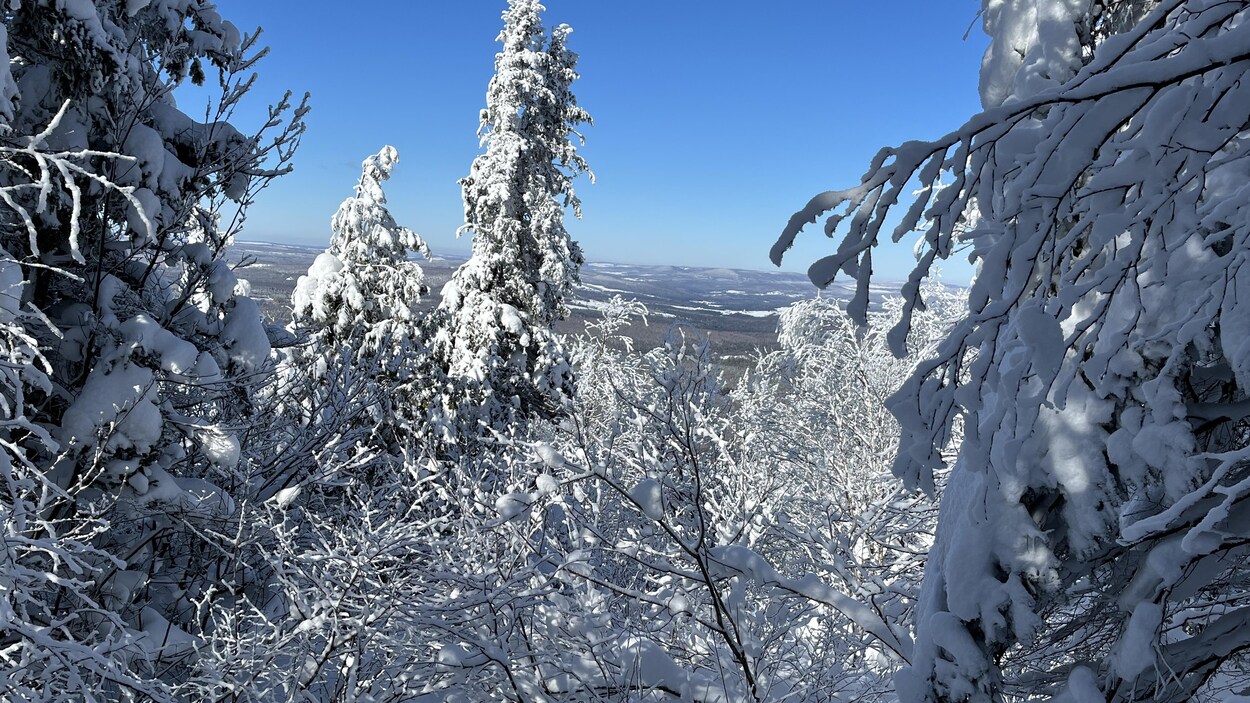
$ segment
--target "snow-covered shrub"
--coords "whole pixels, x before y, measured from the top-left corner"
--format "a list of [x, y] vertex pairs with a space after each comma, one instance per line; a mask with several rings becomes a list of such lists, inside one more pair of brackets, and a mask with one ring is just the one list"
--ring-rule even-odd
[[[583, 672], [582, 685], [604, 697], [622, 699], [650, 690], [708, 700], [887, 700], [890, 674], [910, 657], [909, 619], [935, 511], [886, 477], [896, 427], [882, 403], [917, 359], [896, 360], [886, 352], [881, 327], [862, 335], [834, 301], [809, 301], [787, 311], [781, 332], [783, 349], [763, 357], [747, 380], [731, 394], [722, 385], [706, 344], [689, 343], [677, 330], [665, 346], [640, 355], [614, 338], [623, 321], [640, 307], [617, 299], [591, 333], [571, 344], [580, 386], [573, 414], [551, 430], [551, 443], [534, 445], [553, 499], [540, 487], [511, 496], [507, 504], [530, 516], [556, 506], [580, 528], [547, 543], [570, 584], [582, 583], [577, 604], [594, 603], [595, 646], [585, 658], [596, 663], [593, 677]], [[934, 310], [931, 336], [914, 340], [919, 348], [948, 324], [953, 301]], [[898, 305], [892, 302], [877, 322], [898, 317]], [[828, 393], [836, 388], [841, 402], [829, 403]]]
[[288, 701], [411, 701], [430, 688], [432, 594], [430, 525], [418, 511], [430, 483], [395, 474], [389, 480], [370, 487], [354, 482], [335, 494], [334, 505], [309, 504], [292, 489], [247, 509], [243, 520], [251, 535], [246, 549], [256, 551], [249, 561], [263, 565], [254, 587], [234, 593], [230, 608], [204, 598], [202, 616], [210, 622], [201, 648], [199, 673], [176, 691], [187, 700]]
[[813, 639], [800, 643], [802, 623], [819, 629], [820, 609], [803, 595], [787, 591], [758, 551], [766, 542], [770, 493], [778, 488], [767, 474], [751, 477], [734, 423], [735, 410], [722, 387], [707, 344], [691, 344], [679, 334], [641, 359], [634, 373], [614, 373], [611, 381], [620, 412], [611, 431], [592, 440], [582, 451], [584, 464], [593, 468], [599, 505], [587, 540], [584, 573], [614, 598], [620, 637], [620, 684], [643, 690], [658, 688], [691, 697], [710, 689], [729, 700], [766, 700], [792, 697], [817, 699], [837, 687], [840, 670], [836, 652]]
[[924, 298], [918, 288], [933, 262], [954, 253], [955, 233], [975, 205], [978, 219], [963, 240], [978, 269], [969, 297], [968, 314], [890, 403], [903, 428], [895, 472], [910, 484], [931, 488], [954, 424], [961, 418], [966, 436], [943, 501], [936, 545], [929, 559], [912, 666], [897, 679], [905, 701], [997, 701], [1009, 696], [1053, 697], [1058, 700], [1185, 700], [1248, 683], [1239, 657], [1250, 645], [1245, 552], [1248, 356], [1245, 351], [1247, 222], [1248, 11], [1244, 3], [1168, 0], [1163, 2], [1085, 3], [986, 2], [986, 28], [994, 38], [983, 74], [984, 111], [941, 139], [882, 150], [859, 187], [820, 195], [793, 218], [773, 251], [779, 258], [804, 224], [840, 206], [826, 229], [847, 228], [838, 253], [813, 265], [812, 280], [824, 285], [840, 270], [860, 280], [859, 314], [863, 314], [874, 244], [906, 182], [915, 175], [924, 187], [895, 230], [897, 237], [927, 218], [920, 261], [906, 291], [910, 309]]
[[[768, 475], [771, 485], [767, 502], [768, 533], [755, 548], [790, 577], [813, 572], [862, 601], [907, 640], [913, 627], [912, 615], [936, 521], [936, 505], [890, 476], [899, 427], [885, 405], [887, 398], [963, 312], [964, 292], [934, 284], [926, 289], [930, 305], [911, 332], [907, 357], [895, 358], [889, 351], [885, 333], [899, 318], [903, 301], [892, 295], [870, 313], [867, 326], [856, 325], [837, 300], [821, 298], [800, 302], [782, 311], [778, 334], [779, 350], [762, 355], [734, 394], [744, 467], [748, 476]], [[875, 640], [875, 634], [858, 626], [853, 618], [831, 617], [837, 635], [839, 663], [856, 672], [861, 697], [890, 691], [889, 675], [906, 659]]]

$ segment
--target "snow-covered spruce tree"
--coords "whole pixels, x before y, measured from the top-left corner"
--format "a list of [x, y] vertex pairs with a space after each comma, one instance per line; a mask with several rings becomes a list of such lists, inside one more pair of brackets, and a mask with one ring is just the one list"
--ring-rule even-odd
[[970, 294], [969, 315], [891, 402], [903, 428], [896, 473], [913, 485], [930, 487], [953, 422], [964, 417], [966, 436], [942, 503], [937, 542], [928, 563], [912, 666], [897, 678], [905, 701], [997, 701], [1019, 696], [1069, 701], [1193, 700], [1246, 688], [1241, 656], [1250, 646], [1250, 575], [1245, 567], [1250, 477], [1250, 347], [1246, 343], [1250, 234], [1247, 106], [1250, 95], [1250, 10], [1245, 3], [1169, 0], [1156, 3], [985, 3], [986, 26], [993, 40], [981, 83], [986, 110], [943, 138], [881, 151], [859, 187], [819, 195], [791, 220], [773, 252], [778, 259], [804, 224], [844, 204], [846, 215], [830, 217], [827, 230], [847, 225], [840, 251], [812, 266], [811, 276], [824, 285], [840, 270], [859, 279], [858, 312], [864, 312], [873, 248], [888, 213], [913, 175], [925, 186], [895, 231], [898, 237], [926, 218], [923, 253], [906, 291], [913, 305], [932, 262], [955, 252], [957, 227], [973, 225], [965, 238], [978, 272]]
[[[401, 436], [412, 437], [423, 405], [417, 391], [430, 385], [428, 359], [424, 349], [417, 306], [426, 289], [422, 268], [408, 256], [415, 251], [429, 256], [428, 246], [416, 233], [397, 224], [387, 208], [382, 186], [398, 161], [398, 151], [389, 146], [364, 160], [355, 195], [345, 200], [331, 219], [332, 235], [330, 245], [298, 281], [292, 295], [293, 329], [306, 338], [301, 346], [294, 348], [282, 365], [284, 381], [293, 385], [283, 392], [283, 402], [300, 406], [291, 409], [308, 421], [306, 429], [340, 445], [350, 455], [360, 448], [347, 435], [371, 444], [382, 453], [399, 457]], [[283, 477], [284, 484], [312, 477]]]
[[479, 133], [487, 150], [474, 160], [469, 176], [461, 181], [465, 211], [463, 230], [473, 232], [472, 255], [444, 288], [432, 347], [449, 378], [451, 386], [441, 409], [450, 424], [477, 434], [480, 420], [493, 430], [510, 428], [525, 416], [553, 417], [564, 412], [574, 388], [566, 353], [551, 328], [569, 313], [564, 301], [577, 281], [583, 253], [564, 228], [564, 208], [570, 207], [581, 216], [572, 180], [588, 169], [575, 144], [581, 140], [574, 127], [591, 119], [578, 105], [569, 87], [576, 78], [576, 55], [565, 47], [570, 28], [563, 24], [548, 32], [542, 27], [538, 0], [510, 0], [499, 41], [504, 45], [496, 60]]
[[[166, 684], [194, 662], [194, 599], [213, 586], [220, 552], [205, 543], [206, 536], [227, 530], [236, 497], [248, 486], [237, 428], [247, 426], [249, 389], [264, 366], [270, 349], [257, 309], [221, 257], [245, 210], [223, 222], [224, 202], [245, 207], [267, 182], [284, 172], [302, 130], [303, 105], [292, 112], [285, 98], [258, 134], [246, 136], [228, 123], [233, 108], [248, 88], [254, 37], [244, 37], [207, 2], [30, 1], [8, 3], [0, 13], [5, 60], [0, 65], [0, 246], [4, 253], [6, 362], [5, 421], [0, 435], [10, 467], [0, 501], [6, 557], [0, 568], [8, 616], [0, 626], [0, 697], [9, 700], [102, 700], [166, 698]], [[183, 81], [204, 82], [206, 69], [218, 73], [222, 98], [206, 123], [193, 120], [175, 106], [170, 92]]]
[[295, 323], [316, 334], [319, 347], [343, 346], [352, 348], [363, 357], [374, 359], [382, 372], [394, 372], [414, 342], [417, 304], [426, 291], [422, 268], [408, 257], [412, 253], [430, 254], [426, 243], [414, 232], [398, 224], [388, 210], [382, 184], [389, 179], [399, 156], [395, 147], [387, 146], [362, 162], [362, 173], [354, 195], [345, 200], [331, 219], [332, 236], [329, 248], [319, 255], [306, 276], [301, 276], [291, 297]]

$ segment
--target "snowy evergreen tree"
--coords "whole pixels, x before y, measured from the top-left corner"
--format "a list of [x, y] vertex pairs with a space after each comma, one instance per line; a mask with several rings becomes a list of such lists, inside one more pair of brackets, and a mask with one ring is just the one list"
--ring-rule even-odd
[[847, 227], [839, 252], [811, 267], [812, 280], [824, 285], [840, 270], [860, 279], [859, 313], [865, 308], [872, 247], [908, 179], [917, 175], [925, 187], [895, 230], [896, 238], [919, 224], [925, 229], [920, 262], [906, 289], [912, 306], [922, 305], [919, 286], [933, 262], [956, 251], [958, 228], [978, 268], [967, 317], [891, 402], [903, 428], [896, 473], [913, 485], [931, 488], [943, 445], [959, 417], [967, 432], [945, 496], [921, 601], [915, 655], [897, 683], [903, 701], [996, 701], [1026, 697], [1076, 702], [1221, 698], [1250, 684], [1242, 657], [1250, 647], [1250, 571], [1246, 570], [1250, 358], [1245, 341], [1250, 171], [1245, 166], [1250, 98], [1250, 12], [1245, 3], [1169, 0], [1162, 2], [1086, 3], [986, 2], [984, 15], [993, 40], [981, 81], [986, 110], [941, 139], [882, 150], [859, 187], [819, 195], [791, 220], [773, 252], [778, 259], [805, 223], [844, 205], [826, 228]]
[[[7, 301], [0, 316], [6, 338], [2, 443], [7, 487], [0, 496], [5, 551], [0, 577], [8, 616], [0, 619], [0, 698], [7, 700], [160, 700], [195, 661], [196, 601], [214, 591], [223, 554], [209, 536], [227, 524], [250, 471], [239, 438], [255, 408], [246, 402], [265, 372], [271, 348], [256, 305], [222, 257], [249, 203], [268, 182], [285, 172], [302, 130], [303, 104], [293, 110], [284, 97], [259, 133], [247, 136], [229, 123], [257, 54], [254, 44], [204, 0], [59, 2], [32, 0], [5, 4], [0, 42], [5, 59], [0, 65], [0, 259]], [[221, 99], [206, 123], [180, 112], [170, 93], [186, 80], [201, 84], [210, 70], [219, 78]]]
[[421, 267], [408, 259], [411, 252], [430, 256], [428, 247], [416, 233], [397, 224], [387, 208], [383, 186], [398, 161], [398, 152], [388, 145], [362, 163], [362, 175], [353, 196], [344, 201], [331, 220], [332, 234], [329, 248], [319, 255], [306, 276], [300, 276], [291, 298], [296, 325], [307, 325], [317, 333], [316, 348], [348, 347], [362, 356], [376, 358], [382, 370], [394, 370], [416, 341], [417, 304], [426, 291]]
[[285, 404], [298, 403], [296, 413], [303, 416], [347, 453], [359, 450], [344, 435], [350, 425], [380, 451], [398, 456], [400, 436], [415, 433], [426, 403], [432, 374], [424, 347], [418, 303], [427, 290], [421, 266], [409, 259], [410, 253], [430, 254], [427, 245], [416, 233], [397, 224], [387, 208], [383, 186], [398, 160], [398, 152], [388, 145], [362, 163], [362, 175], [353, 196], [344, 201], [331, 220], [331, 246], [317, 257], [305, 276], [300, 277], [292, 294], [293, 328], [307, 338], [286, 357], [282, 374], [292, 386], [280, 393]]
[[562, 24], [548, 33], [541, 24], [542, 6], [535, 0], [511, 0], [499, 41], [504, 45], [496, 60], [479, 131], [487, 150], [474, 160], [469, 176], [461, 180], [465, 211], [464, 231], [473, 232], [472, 256], [445, 287], [433, 347], [453, 386], [442, 410], [452, 421], [473, 427], [479, 418], [495, 429], [509, 428], [526, 415], [553, 417], [565, 411], [574, 386], [566, 354], [551, 327], [569, 313], [564, 301], [577, 281], [583, 253], [564, 228], [564, 209], [570, 206], [580, 215], [572, 179], [588, 170], [576, 147], [576, 125], [590, 120], [569, 89], [576, 77], [576, 55], [565, 47], [570, 28]]

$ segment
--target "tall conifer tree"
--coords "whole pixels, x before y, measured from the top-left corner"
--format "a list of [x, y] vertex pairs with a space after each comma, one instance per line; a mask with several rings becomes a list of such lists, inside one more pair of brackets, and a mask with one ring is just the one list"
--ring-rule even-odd
[[484, 420], [493, 427], [506, 428], [525, 415], [558, 416], [566, 407], [574, 385], [567, 357], [551, 327], [569, 314], [565, 299], [577, 281], [583, 254], [564, 228], [564, 208], [581, 215], [572, 180], [589, 169], [576, 150], [582, 139], [575, 126], [591, 121], [571, 92], [577, 56], [565, 47], [570, 28], [563, 24], [548, 32], [541, 24], [542, 5], [534, 0], [512, 0], [503, 16], [505, 26], [498, 39], [504, 47], [497, 57], [479, 132], [486, 150], [474, 160], [469, 176], [461, 180], [465, 212], [463, 231], [473, 232], [472, 255], [444, 289], [433, 352], [448, 373], [453, 391], [445, 398], [444, 412], [462, 421]]

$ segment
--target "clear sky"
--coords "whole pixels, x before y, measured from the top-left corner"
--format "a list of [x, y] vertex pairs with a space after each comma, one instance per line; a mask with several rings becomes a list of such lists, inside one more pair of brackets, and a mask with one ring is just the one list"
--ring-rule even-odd
[[[592, 261], [769, 268], [767, 251], [791, 214], [820, 191], [854, 185], [877, 148], [915, 138], [934, 138], [956, 127], [978, 110], [977, 71], [986, 42], [975, 16], [980, 2], [788, 0], [771, 2], [668, 0], [546, 0], [545, 22], [572, 25], [571, 48], [581, 55], [575, 94], [594, 119], [584, 150], [598, 183], [580, 182], [585, 218], [566, 222]], [[250, 216], [245, 239], [324, 245], [328, 241], [330, 216], [356, 183], [361, 159], [388, 143], [398, 148], [402, 160], [386, 191], [397, 220], [422, 234], [437, 252], [466, 253], [469, 242], [453, 238], [463, 216], [458, 183], [479, 150], [476, 129], [493, 63], [505, 0], [222, 0], [217, 0], [221, 13], [245, 31], [260, 25], [272, 53], [259, 64], [254, 99], [235, 121], [241, 127], [257, 124], [260, 109], [287, 90], [313, 93], [307, 131], [294, 171], [263, 194]], [[784, 269], [800, 271], [834, 247], [814, 225], [788, 257]], [[909, 245], [877, 255], [878, 270], [887, 277], [901, 278], [912, 262]], [[967, 277], [957, 268], [948, 268], [948, 280]], [[181, 105], [196, 114], [188, 96]]]

